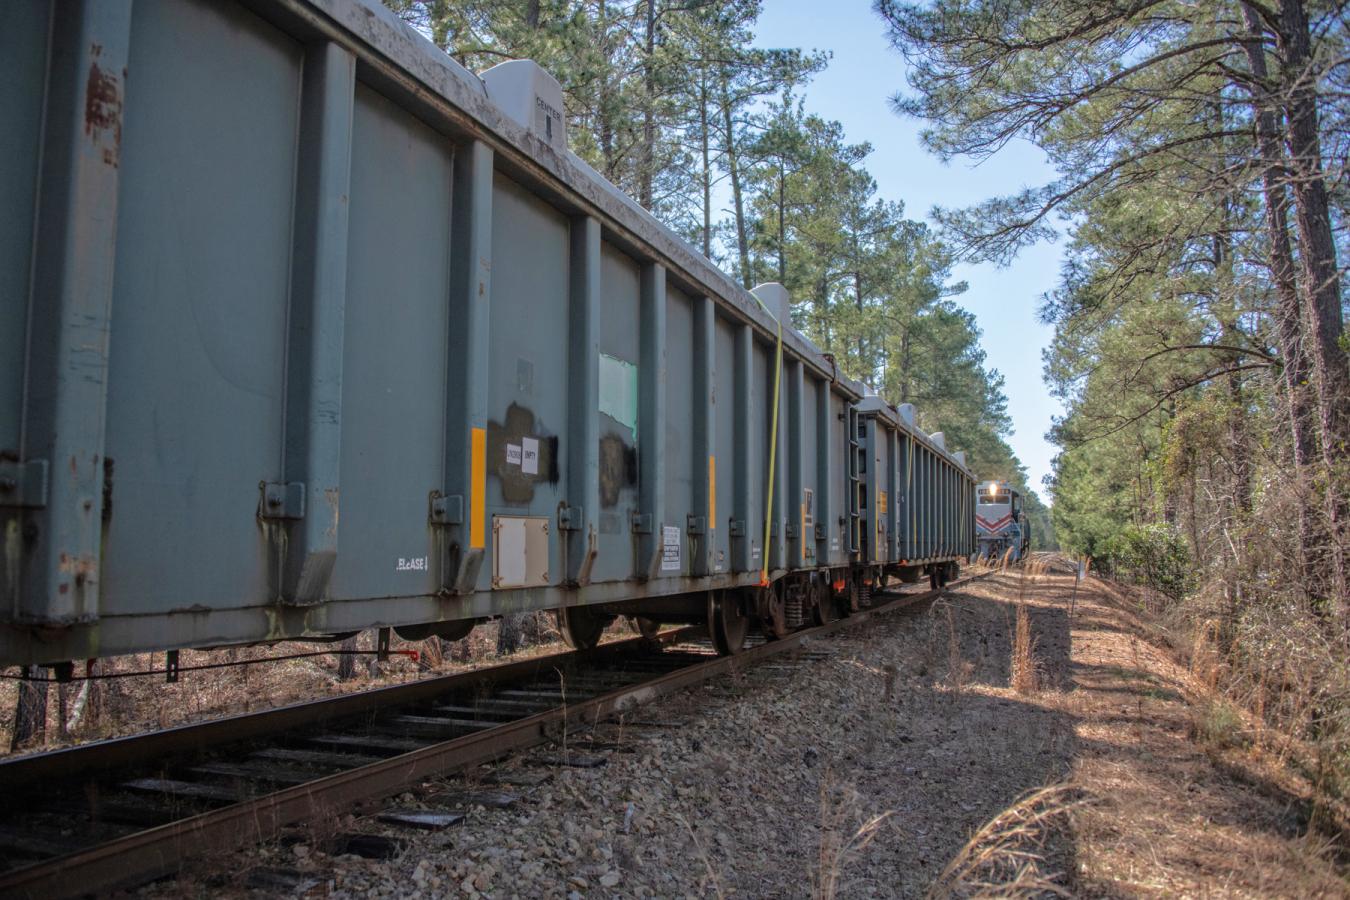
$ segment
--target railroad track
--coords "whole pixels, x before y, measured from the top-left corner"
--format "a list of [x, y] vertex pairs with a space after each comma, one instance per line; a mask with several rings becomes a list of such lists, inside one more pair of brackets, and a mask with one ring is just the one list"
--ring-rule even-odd
[[[65, 898], [129, 888], [178, 871], [194, 857], [270, 838], [292, 823], [333, 815], [358, 803], [393, 796], [432, 777], [452, 774], [554, 739], [711, 678], [746, 667], [887, 612], [939, 596], [945, 589], [878, 596], [886, 600], [860, 613], [722, 658], [692, 640], [707, 629], [696, 627], [663, 632], [655, 642], [636, 638], [479, 670], [0, 762], [0, 867], [0, 898]], [[436, 824], [406, 813], [390, 813], [392, 822], [412, 826]], [[949, 588], [987, 576], [978, 574], [954, 581]]]

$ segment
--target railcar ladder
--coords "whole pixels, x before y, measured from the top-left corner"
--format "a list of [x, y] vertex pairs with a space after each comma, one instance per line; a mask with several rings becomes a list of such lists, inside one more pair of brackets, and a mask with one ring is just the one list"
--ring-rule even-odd
[[856, 409], [850, 406], [848, 411], [849, 463], [849, 552], [856, 557], [860, 550], [860, 494], [861, 488], [859, 466], [861, 448], [859, 440], [859, 417]]

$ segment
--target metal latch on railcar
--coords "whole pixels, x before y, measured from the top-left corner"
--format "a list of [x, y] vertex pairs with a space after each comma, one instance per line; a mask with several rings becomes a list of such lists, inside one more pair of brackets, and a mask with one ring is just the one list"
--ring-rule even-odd
[[30, 460], [24, 463], [10, 462], [0, 463], [0, 507], [44, 508], [47, 504], [48, 462], [44, 460]]
[[432, 495], [430, 502], [429, 519], [431, 523], [442, 525], [458, 525], [463, 524], [463, 509], [464, 505], [462, 495], [454, 495], [446, 496]]
[[259, 485], [263, 495], [260, 511], [260, 516], [264, 518], [289, 519], [303, 519], [305, 514], [305, 482], [271, 483], [263, 482]]
[[652, 534], [652, 514], [632, 513], [632, 532], [638, 534]]
[[687, 515], [687, 533], [692, 536], [705, 534], [705, 517], [699, 516]]
[[560, 506], [558, 512], [558, 519], [559, 529], [565, 531], [579, 531], [583, 529], [584, 521], [584, 506]]

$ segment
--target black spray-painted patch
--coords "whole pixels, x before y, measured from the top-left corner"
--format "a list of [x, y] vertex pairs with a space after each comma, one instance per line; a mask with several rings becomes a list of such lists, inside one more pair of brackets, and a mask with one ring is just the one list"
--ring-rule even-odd
[[487, 437], [487, 464], [489, 473], [497, 475], [501, 484], [503, 497], [507, 502], [528, 503], [533, 500], [535, 485], [546, 481], [556, 485], [560, 479], [558, 455], [559, 444], [558, 437], [536, 432], [535, 416], [531, 411], [513, 402], [506, 412], [504, 425], [494, 421], [488, 422]]
[[601, 437], [599, 457], [599, 485], [601, 508], [612, 508], [618, 504], [621, 492], [625, 487], [636, 486], [638, 479], [638, 456], [636, 448], [626, 444], [620, 434], [608, 433]]

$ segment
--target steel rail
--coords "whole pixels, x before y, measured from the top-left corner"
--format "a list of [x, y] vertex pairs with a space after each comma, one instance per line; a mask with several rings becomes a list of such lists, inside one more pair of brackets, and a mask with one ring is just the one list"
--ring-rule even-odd
[[[591, 650], [559, 652], [524, 660], [350, 694], [180, 726], [169, 729], [25, 756], [0, 762], [0, 796], [7, 800], [42, 782], [111, 769], [142, 765], [149, 759], [193, 753], [226, 744], [262, 738], [305, 727], [423, 702], [448, 692], [489, 681], [498, 682], [527, 679], [546, 671], [581, 661], [596, 662], [638, 647], [646, 639], [632, 638], [602, 644]], [[666, 644], [676, 643], [704, 632], [704, 626], [692, 626], [662, 633], [657, 639]], [[6, 884], [0, 876], [0, 890]]]
[[[944, 588], [900, 596], [889, 603], [728, 656], [720, 657], [596, 697], [300, 785], [141, 832], [0, 876], [0, 898], [57, 899], [125, 889], [178, 871], [189, 859], [243, 844], [267, 840], [288, 824], [319, 816], [330, 817], [355, 802], [393, 795], [429, 777], [450, 774], [544, 742], [563, 733], [572, 722], [597, 722], [610, 715], [625, 713], [689, 686], [743, 668], [898, 609], [940, 596], [948, 589], [987, 577], [991, 572], [955, 580]], [[493, 668], [508, 669], [535, 661]]]

